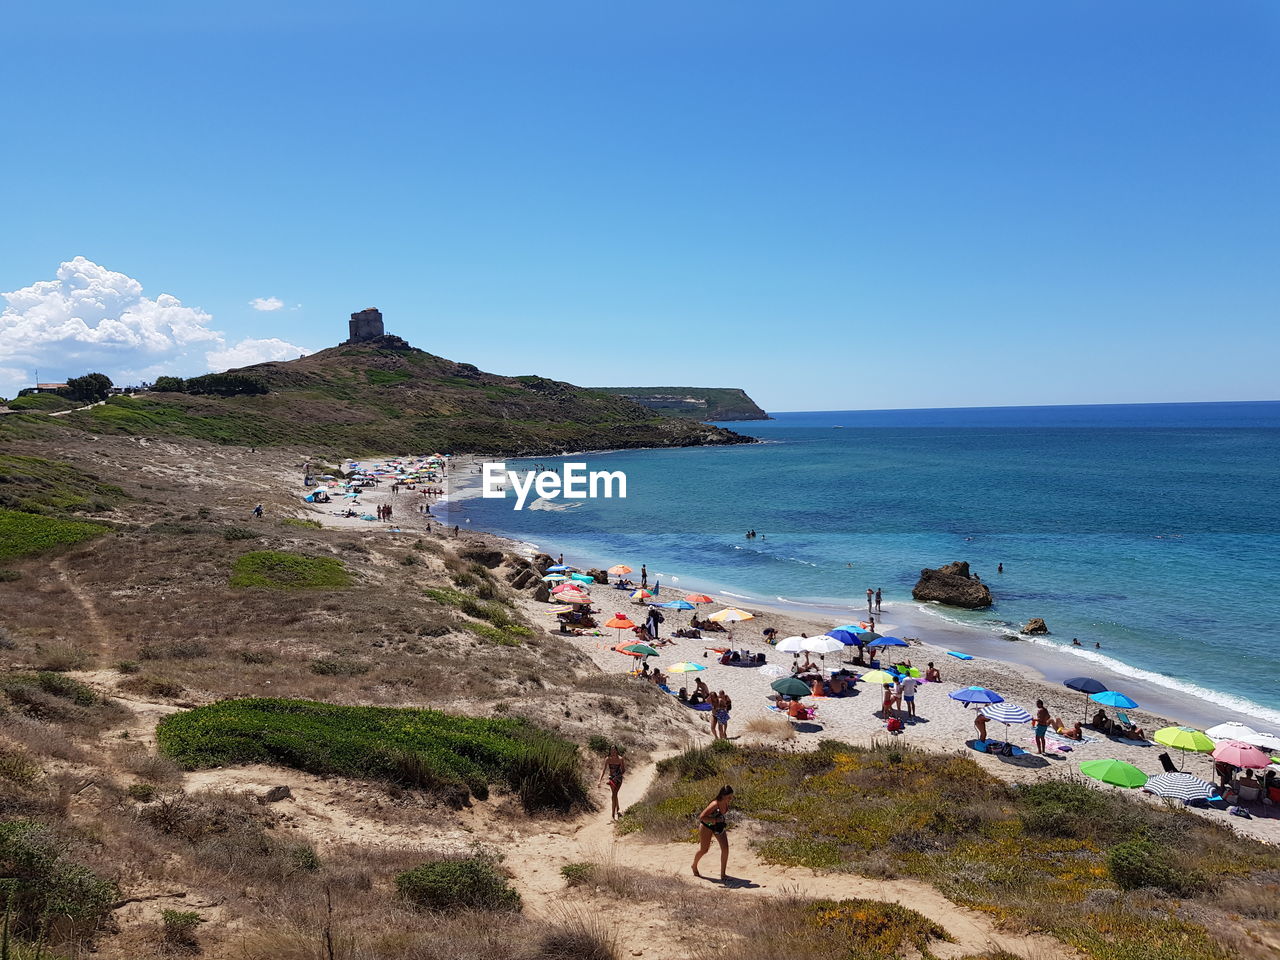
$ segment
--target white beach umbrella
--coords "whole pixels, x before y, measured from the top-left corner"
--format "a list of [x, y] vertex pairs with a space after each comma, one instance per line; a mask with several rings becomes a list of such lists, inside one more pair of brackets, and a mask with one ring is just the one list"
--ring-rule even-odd
[[779, 652], [797, 654], [805, 649], [803, 645], [808, 638], [797, 636], [792, 636], [784, 639], [778, 642], [775, 647]]
[[1259, 732], [1245, 724], [1237, 722], [1226, 722], [1212, 727], [1205, 731], [1206, 735], [1216, 742], [1227, 740], [1233, 740], [1253, 745], [1269, 751], [1280, 751], [1280, 736], [1263, 732]]
[[780, 677], [789, 673], [784, 668], [776, 664], [765, 664], [758, 669], [761, 675], [772, 677]]
[[824, 635], [803, 639], [802, 649], [808, 652], [819, 654], [825, 667], [825, 655], [845, 650], [845, 645], [835, 638]]

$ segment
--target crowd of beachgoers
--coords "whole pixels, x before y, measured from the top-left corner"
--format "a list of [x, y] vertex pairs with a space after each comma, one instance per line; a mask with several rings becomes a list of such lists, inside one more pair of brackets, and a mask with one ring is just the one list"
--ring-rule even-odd
[[[1145, 710], [1129, 693], [1086, 675], [1053, 685], [1028, 668], [935, 646], [918, 628], [895, 625], [893, 605], [873, 606], [852, 623], [824, 624], [766, 608], [734, 606], [722, 596], [686, 592], [646, 570], [620, 564], [609, 569], [606, 582], [559, 557], [540, 561], [547, 599], [524, 601], [529, 616], [586, 652], [603, 671], [633, 675], [636, 683], [652, 683], [690, 711], [691, 720], [710, 737], [769, 739], [783, 722], [791, 728], [785, 741], [801, 748], [828, 737], [860, 744], [886, 737], [929, 750], [967, 750], [993, 773], [1018, 782], [1056, 775], [1081, 775], [1106, 788], [1136, 790], [1223, 820], [1239, 831], [1275, 843], [1280, 837], [1280, 738], [1230, 719], [1201, 731]], [[468, 468], [438, 455], [344, 464], [345, 477], [314, 477], [304, 496], [313, 510], [327, 510], [326, 525], [359, 525], [390, 533], [416, 531], [457, 537], [458, 529], [443, 524], [429, 509], [446, 495], [449, 472]], [[529, 546], [467, 529], [465, 536], [494, 541], [509, 551], [530, 553]]]

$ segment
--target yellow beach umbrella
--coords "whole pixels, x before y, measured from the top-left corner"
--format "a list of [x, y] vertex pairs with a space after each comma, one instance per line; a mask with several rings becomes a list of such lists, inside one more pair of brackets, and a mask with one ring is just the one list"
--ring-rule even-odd
[[895, 683], [897, 679], [891, 674], [882, 670], [872, 670], [859, 676], [859, 678], [862, 682], [870, 684], [881, 685], [888, 683]]
[[736, 608], [727, 608], [710, 615], [708, 619], [714, 622], [732, 622], [743, 621], [754, 619], [754, 615], [749, 612]]
[[1206, 753], [1212, 752], [1215, 746], [1215, 742], [1205, 734], [1193, 728], [1185, 727], [1168, 727], [1157, 731], [1154, 735], [1155, 741], [1163, 745], [1177, 749], [1191, 752]]
[[678, 662], [668, 667], [668, 672], [673, 673], [685, 673], [702, 671], [707, 669], [705, 665], [693, 662]]

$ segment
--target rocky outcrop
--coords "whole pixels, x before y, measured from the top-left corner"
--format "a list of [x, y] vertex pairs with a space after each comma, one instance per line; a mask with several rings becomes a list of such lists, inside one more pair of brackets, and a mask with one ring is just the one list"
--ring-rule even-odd
[[1026, 635], [1042, 635], [1049, 634], [1050, 632], [1045, 622], [1042, 618], [1031, 618], [1020, 632]]
[[930, 601], [970, 609], [977, 609], [991, 606], [993, 601], [990, 591], [977, 577], [971, 575], [968, 562], [959, 561], [947, 564], [937, 569], [922, 569], [920, 577], [912, 592], [913, 599], [924, 601]]
[[549, 602], [551, 597], [550, 591], [545, 583], [540, 583], [537, 588], [534, 594], [534, 601], [544, 603]]
[[263, 805], [282, 801], [286, 799], [292, 799], [293, 797], [290, 787], [286, 785], [280, 785], [271, 788], [264, 793], [258, 796], [258, 802]]
[[609, 581], [607, 572], [603, 570], [594, 568], [585, 572], [589, 575], [593, 577], [595, 583], [600, 584], [608, 584]]

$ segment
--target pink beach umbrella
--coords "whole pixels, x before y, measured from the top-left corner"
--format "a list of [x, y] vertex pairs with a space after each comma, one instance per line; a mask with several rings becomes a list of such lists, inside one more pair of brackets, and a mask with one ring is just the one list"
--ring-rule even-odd
[[1227, 740], [1219, 743], [1213, 750], [1211, 755], [1214, 759], [1240, 768], [1261, 769], [1268, 767], [1271, 763], [1269, 755], [1258, 747], [1244, 742]]

